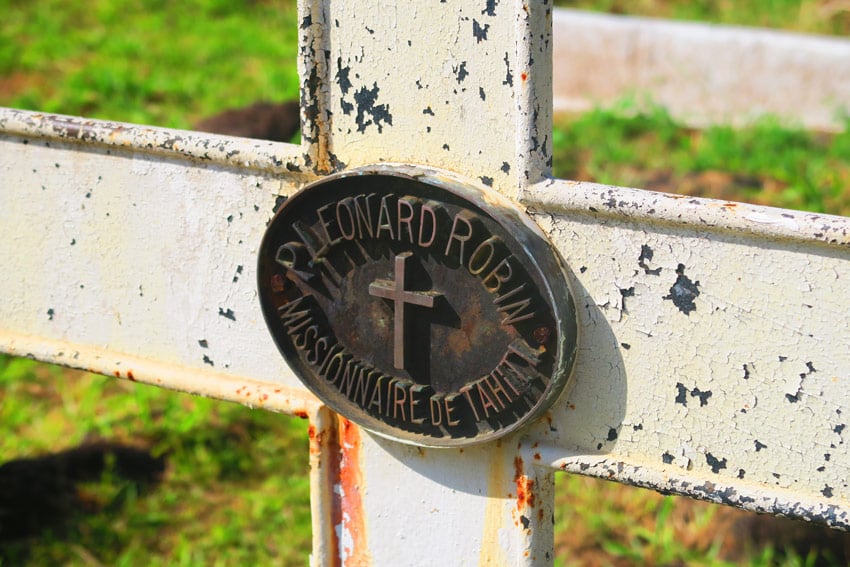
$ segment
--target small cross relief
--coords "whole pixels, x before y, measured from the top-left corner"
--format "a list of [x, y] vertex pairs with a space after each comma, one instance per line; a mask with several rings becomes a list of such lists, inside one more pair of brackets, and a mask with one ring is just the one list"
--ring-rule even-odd
[[405, 311], [408, 304], [422, 307], [433, 308], [435, 299], [443, 295], [437, 291], [411, 291], [406, 289], [406, 271], [408, 259], [412, 256], [412, 252], [404, 252], [395, 256], [394, 272], [394, 280], [379, 279], [369, 285], [369, 295], [391, 300], [394, 304], [394, 334], [393, 347], [394, 367], [398, 369], [405, 369]]

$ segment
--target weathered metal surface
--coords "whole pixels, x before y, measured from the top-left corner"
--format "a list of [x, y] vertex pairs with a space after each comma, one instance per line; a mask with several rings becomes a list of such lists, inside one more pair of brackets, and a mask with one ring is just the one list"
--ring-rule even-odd
[[[243, 379], [303, 390], [279, 355], [266, 330], [256, 298], [255, 258], [263, 230], [281, 193], [294, 192], [307, 176], [286, 171], [299, 168], [300, 147], [9, 110], [0, 114], [0, 262], [4, 275], [0, 284], [0, 349], [100, 372], [143, 381], [259, 404], [239, 390]], [[232, 377], [233, 391], [223, 392], [223, 377]], [[288, 404], [273, 407], [286, 411]]]
[[553, 406], [549, 422], [532, 436], [544, 449], [545, 462], [561, 468], [755, 509], [821, 521], [845, 529], [850, 528], [848, 477], [850, 458], [844, 439], [850, 375], [850, 358], [844, 338], [850, 330], [850, 316], [844, 304], [850, 273], [850, 223], [849, 219], [652, 193], [590, 184], [552, 182], [535, 186], [525, 202], [574, 270], [581, 335], [573, 390]]
[[340, 458], [352, 468], [342, 471], [334, 490], [339, 496], [342, 513], [337, 524], [341, 542], [340, 562], [346, 565], [432, 565], [436, 562], [449, 562], [454, 565], [523, 566], [551, 564], [553, 560], [552, 541], [552, 471], [522, 460], [515, 435], [482, 446], [447, 449], [434, 449], [404, 445], [358, 431], [353, 424], [342, 422]]
[[850, 105], [850, 42], [846, 38], [817, 36], [768, 30], [622, 16], [558, 9], [554, 11], [554, 107], [556, 112], [582, 112], [599, 105], [609, 105], [631, 96], [639, 103], [648, 98], [666, 108], [679, 121], [699, 127], [719, 122], [745, 124], [767, 114], [777, 116], [790, 124], [825, 130], [843, 130]]
[[323, 179], [288, 199], [271, 222], [260, 250], [258, 281], [264, 315], [277, 344], [309, 389], [336, 410], [364, 427], [391, 438], [432, 446], [454, 446], [491, 440], [515, 430], [543, 413], [566, 385], [574, 359], [576, 339], [575, 312], [562, 264], [536, 225], [507, 199], [435, 171], [419, 168], [388, 166], [350, 171]]
[[322, 0], [300, 0], [300, 55], [302, 79], [302, 109], [310, 125], [304, 135], [308, 144], [308, 161], [323, 172], [387, 161], [416, 163], [454, 171], [515, 196], [517, 188], [540, 179], [551, 166], [551, 6], [546, 2], [529, 2], [520, 6], [492, 1], [473, 3], [463, 1], [363, 4]]

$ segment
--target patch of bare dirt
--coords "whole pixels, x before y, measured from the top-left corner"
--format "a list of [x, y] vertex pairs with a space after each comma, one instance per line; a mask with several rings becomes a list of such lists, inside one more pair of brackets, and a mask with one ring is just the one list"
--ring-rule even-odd
[[41, 89], [45, 87], [45, 81], [42, 75], [34, 73], [20, 72], [14, 72], [9, 75], [4, 76], [0, 75], [0, 101], [10, 101], [29, 90]]

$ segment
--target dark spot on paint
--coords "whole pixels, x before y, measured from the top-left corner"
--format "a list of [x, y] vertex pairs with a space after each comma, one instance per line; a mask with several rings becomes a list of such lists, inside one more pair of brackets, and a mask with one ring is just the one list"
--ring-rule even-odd
[[762, 443], [757, 440], [754, 441], [755, 445], [755, 449], [757, 453], [763, 449], [767, 448], [767, 445], [766, 445]]
[[677, 383], [676, 386], [677, 391], [677, 395], [675, 399], [675, 403], [678, 403], [684, 406], [687, 406], [687, 390], [682, 383]]
[[459, 84], [465, 80], [469, 73], [467, 72], [466, 67], [467, 61], [463, 61], [458, 67], [453, 67], [453, 70], [456, 76], [456, 79]]
[[339, 171], [346, 168], [346, 163], [341, 161], [337, 157], [334, 153], [329, 151], [328, 156], [329, 161], [334, 171]]
[[587, 267], [585, 266], [581, 266], [579, 270], [582, 274], [586, 272], [587, 271]]
[[676, 383], [677, 395], [674, 402], [687, 406], [687, 394], [689, 393], [691, 397], [697, 397], [700, 401], [700, 407], [707, 405], [709, 399], [713, 395], [711, 391], [702, 391], [697, 388], [688, 391], [686, 387], [681, 383]]
[[633, 426], [633, 431], [639, 431], [643, 430], [643, 426], [642, 424], [638, 424]]
[[85, 198], [90, 198], [91, 196], [91, 192], [87, 192], [85, 195]]
[[448, 144], [443, 144], [442, 149], [443, 149], [449, 152], [450, 148]]
[[635, 289], [633, 285], [632, 287], [625, 289], [619, 289], [621, 296], [621, 311], [627, 312], [626, 302], [626, 298], [630, 297], [634, 297], [635, 293]]
[[238, 282], [239, 276], [240, 275], [241, 275], [243, 271], [243, 267], [242, 265], [238, 265], [236, 269], [236, 273], [233, 278], [232, 282], [234, 283]]
[[816, 372], [816, 369], [814, 367], [812, 362], [809, 361], [805, 363], [805, 364], [810, 373], [812, 373]]
[[479, 178], [483, 184], [489, 187], [492, 187], [494, 179], [492, 177], [484, 176], [480, 176]]
[[505, 79], [502, 84], [504, 85], [513, 86], [513, 77], [510, 65], [509, 55], [506, 51], [504, 61], [506, 65], [506, 75]]
[[820, 492], [824, 495], [823, 496], [827, 498], [831, 498], [833, 495], [833, 489], [829, 485], [825, 485], [824, 489]]
[[58, 163], [56, 163], [54, 164], [57, 169], [60, 168], [60, 164]]
[[340, 103], [342, 111], [345, 115], [350, 115], [354, 109], [354, 105], [343, 98], [340, 98]]
[[481, 87], [479, 87], [479, 95], [482, 101], [485, 101], [486, 99], [486, 94], [483, 88]]
[[286, 202], [287, 198], [286, 196], [277, 196], [275, 200], [275, 203], [273, 208], [273, 212], [276, 213], [280, 208]]
[[701, 391], [697, 388], [695, 388], [689, 393], [693, 397], [698, 397], [700, 401], [700, 407], [707, 405], [709, 399], [712, 395], [712, 391]]
[[300, 27], [301, 30], [306, 29], [312, 25], [312, 19], [311, 15], [307, 14], [302, 20]]
[[221, 308], [219, 308], [219, 313], [218, 311], [219, 316], [221, 316], [231, 320], [236, 321], [234, 312], [230, 309], [225, 310]]
[[720, 470], [727, 468], [727, 458], [718, 459], [710, 453], [706, 453], [706, 463], [710, 466], [713, 473], [719, 473]]
[[198, 342], [199, 346], [203, 348], [208, 348], [208, 341], [204, 339], [199, 339]]
[[424, 109], [423, 108], [422, 114], [428, 115], [435, 116], [435, 114], [430, 106], [429, 106]]
[[609, 428], [609, 431], [607, 437], [607, 441], [615, 441], [618, 437], [618, 433], [616, 429], [614, 428]]
[[48, 319], [52, 321], [55, 314], [55, 312], [53, 308], [49, 308], [47, 311]]
[[596, 208], [591, 206], [590, 208], [589, 206], [589, 211], [596, 213], [598, 212], [598, 208], [597, 210]]
[[623, 342], [624, 343], [620, 343], [621, 347], [626, 350], [630, 350], [631, 346], [630, 344]]
[[226, 218], [228, 224], [232, 223], [232, 222], [234, 218], [232, 214]]
[[739, 479], [743, 479], [745, 475], [746, 474], [744, 469], [739, 469], [738, 471], [737, 478]]
[[482, 15], [495, 16], [495, 9], [498, 4], [498, 0], [486, 0], [486, 4], [485, 9], [481, 13]]
[[206, 355], [203, 355], [203, 362], [211, 366], [214, 366], [214, 362]]
[[662, 456], [662, 462], [665, 464], [672, 464], [674, 460], [674, 456], [668, 452], [665, 452]]
[[650, 269], [647, 262], [652, 260], [654, 253], [651, 247], [645, 244], [641, 246], [641, 251], [638, 260], [639, 267], [641, 267], [647, 275], [659, 276], [662, 268]]
[[689, 313], [696, 310], [696, 306], [694, 302], [695, 298], [700, 295], [699, 286], [699, 281], [693, 282], [684, 274], [685, 268], [684, 264], [679, 264], [676, 271], [677, 275], [676, 281], [669, 291], [668, 295], [663, 297], [663, 299], [672, 301], [677, 308], [684, 314], [689, 316]]
[[72, 246], [76, 244], [76, 240], [72, 238], [72, 239], [70, 243], [71, 247]]
[[783, 362], [787, 360], [787, 356], [778, 355], [778, 360], [779, 362]]
[[375, 82], [370, 90], [364, 86], [354, 94], [355, 103], [357, 108], [357, 115], [356, 120], [358, 127], [358, 132], [364, 132], [368, 126], [374, 124], [377, 128], [380, 134], [383, 129], [382, 122], [388, 125], [392, 125], [392, 117], [387, 104], [376, 105], [380, 89]]
[[836, 434], [841, 435], [841, 434], [846, 427], [846, 424], [839, 424], [834, 427], [833, 430]]
[[500, 169], [503, 173], [507, 174], [509, 173], [511, 168], [508, 162], [503, 162], [503, 163]]
[[744, 378], [745, 380], [749, 379], [750, 375], [750, 371], [747, 364], [744, 364], [743, 366], [744, 374]]
[[523, 526], [523, 529], [528, 529], [530, 525], [530, 520], [524, 515], [520, 515], [520, 520]]
[[824, 472], [825, 470], [825, 466], [821, 466], [816, 469], [817, 472]]
[[797, 403], [799, 400], [799, 394], [792, 395], [790, 394], [785, 394], [785, 397], [788, 402], [793, 403]]
[[371, 29], [367, 26], [363, 26], [370, 35], [374, 35], [374, 29]]
[[473, 35], [478, 44], [479, 42], [487, 40], [487, 35], [490, 25], [486, 24], [482, 27], [477, 20], [473, 19]]
[[601, 450], [603, 446], [603, 445], [604, 444], [600, 443], [598, 444], [597, 445], [597, 450]]

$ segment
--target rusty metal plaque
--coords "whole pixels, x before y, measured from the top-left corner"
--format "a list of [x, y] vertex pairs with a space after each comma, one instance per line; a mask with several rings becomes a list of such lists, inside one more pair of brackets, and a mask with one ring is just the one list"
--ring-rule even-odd
[[366, 428], [386, 437], [426, 446], [455, 446], [491, 440], [515, 430], [544, 412], [568, 382], [576, 349], [576, 317], [563, 263], [535, 224], [503, 197], [428, 171], [384, 167], [351, 171], [322, 179], [289, 198], [271, 221], [260, 248], [258, 273], [259, 293], [264, 316], [279, 349], [307, 387], [334, 410]]

